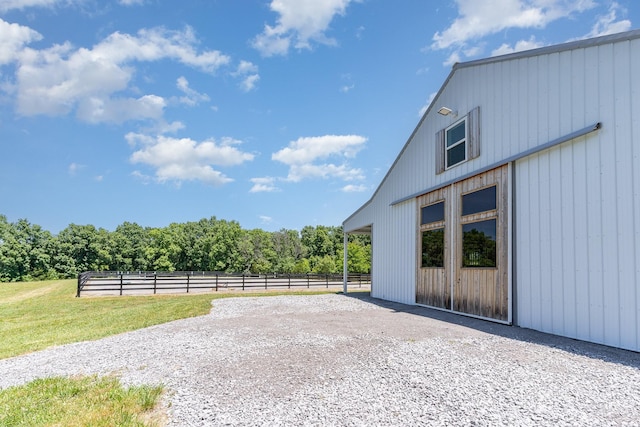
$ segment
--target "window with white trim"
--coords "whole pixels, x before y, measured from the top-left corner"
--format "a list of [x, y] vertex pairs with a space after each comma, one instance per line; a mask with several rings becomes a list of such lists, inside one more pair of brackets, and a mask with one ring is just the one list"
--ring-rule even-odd
[[451, 125], [436, 132], [435, 173], [439, 174], [460, 164], [477, 158], [480, 154], [480, 107], [475, 107], [466, 115]]
[[446, 169], [467, 161], [467, 123], [466, 116], [460, 120], [449, 127], [445, 131], [445, 147]]

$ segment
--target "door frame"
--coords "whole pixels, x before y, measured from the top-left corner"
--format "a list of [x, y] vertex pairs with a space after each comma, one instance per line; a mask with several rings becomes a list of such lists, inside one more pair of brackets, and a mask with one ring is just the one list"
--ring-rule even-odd
[[[417, 268], [415, 304], [501, 323], [512, 324], [513, 318], [513, 303], [512, 280], [513, 269], [512, 226], [513, 217], [512, 212], [513, 191], [512, 178], [512, 162], [452, 183], [417, 197]], [[472, 215], [468, 215], [465, 222], [462, 216], [462, 196], [496, 185], [496, 209], [484, 215], [476, 214], [477, 220], [482, 220], [483, 216], [496, 220], [496, 268], [483, 268], [462, 267], [462, 224], [469, 221]], [[439, 201], [445, 201], [445, 255], [444, 274], [436, 274], [436, 268], [422, 268], [422, 232], [438, 226], [437, 224], [421, 224], [421, 209]], [[460, 300], [467, 297], [462, 290], [464, 284], [468, 293], [470, 283], [459, 283], [465, 277], [471, 277], [477, 272], [472, 296], [477, 299], [473, 308], [459, 304]], [[443, 284], [429, 282], [433, 280], [440, 280], [444, 276], [447, 297], [451, 299], [448, 304], [430, 302], [441, 301], [442, 296], [423, 294], [434, 289], [443, 289]], [[456, 291], [456, 281], [459, 285]]]

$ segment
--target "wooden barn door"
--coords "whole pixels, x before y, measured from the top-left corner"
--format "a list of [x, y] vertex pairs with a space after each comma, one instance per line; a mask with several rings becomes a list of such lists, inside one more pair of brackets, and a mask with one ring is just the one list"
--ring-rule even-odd
[[[416, 292], [416, 303], [503, 321], [509, 321], [508, 273], [508, 169], [506, 165], [419, 197], [419, 271]], [[438, 203], [443, 203], [444, 218], [437, 222], [439, 210]]]
[[448, 278], [450, 274], [449, 269], [445, 268], [450, 262], [449, 246], [450, 234], [446, 219], [450, 217], [448, 198], [448, 187], [419, 197], [420, 210], [419, 214], [418, 265], [418, 280], [416, 292], [416, 303], [440, 308], [451, 309], [451, 303], [450, 282]]

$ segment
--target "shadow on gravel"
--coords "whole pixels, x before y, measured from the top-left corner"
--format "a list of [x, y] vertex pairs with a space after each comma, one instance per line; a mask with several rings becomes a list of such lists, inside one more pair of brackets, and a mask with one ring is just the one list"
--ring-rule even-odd
[[529, 329], [501, 324], [420, 306], [408, 305], [379, 299], [371, 297], [369, 292], [348, 293], [347, 297], [356, 298], [399, 313], [407, 313], [461, 326], [465, 328], [471, 328], [486, 333], [516, 340], [552, 347], [578, 355], [640, 369], [640, 353], [545, 333]]

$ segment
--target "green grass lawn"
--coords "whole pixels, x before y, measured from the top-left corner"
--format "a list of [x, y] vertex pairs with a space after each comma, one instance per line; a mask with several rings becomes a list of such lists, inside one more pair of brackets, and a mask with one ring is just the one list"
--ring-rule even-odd
[[211, 308], [211, 302], [215, 295], [205, 294], [182, 296], [93, 297], [87, 298], [75, 298], [76, 280], [17, 283], [0, 283], [0, 359], [43, 349], [50, 346], [95, 339], [178, 319], [207, 314]]
[[[77, 282], [72, 280], [38, 282], [0, 283], [0, 359], [7, 358], [44, 349], [51, 346], [96, 339], [174, 320], [207, 314], [211, 309], [212, 300], [224, 297], [331, 293], [329, 291], [293, 291], [258, 293], [208, 293], [185, 295], [172, 295], [99, 297], [75, 298]], [[155, 407], [162, 391], [161, 387], [139, 387], [124, 389], [116, 378], [54, 378], [40, 379], [22, 386], [0, 390], [0, 425], [49, 426], [109, 426], [113, 425], [126, 426], [161, 425], [163, 421], [148, 417], [149, 411]]]
[[7, 426], [139, 426], [161, 425], [165, 422], [163, 414], [153, 410], [162, 392], [162, 387], [152, 387], [144, 386], [124, 388], [116, 378], [99, 378], [95, 377], [73, 378], [64, 378], [56, 377], [36, 380], [24, 386], [8, 388], [0, 391], [0, 425]]
[[209, 293], [172, 295], [93, 297], [75, 298], [77, 282], [72, 280], [10, 283], [0, 283], [0, 359], [44, 349], [51, 346], [96, 339], [175, 320], [207, 314], [211, 309], [212, 300], [225, 297], [331, 293], [331, 291], [292, 291], [257, 293], [253, 292], [239, 293]]

